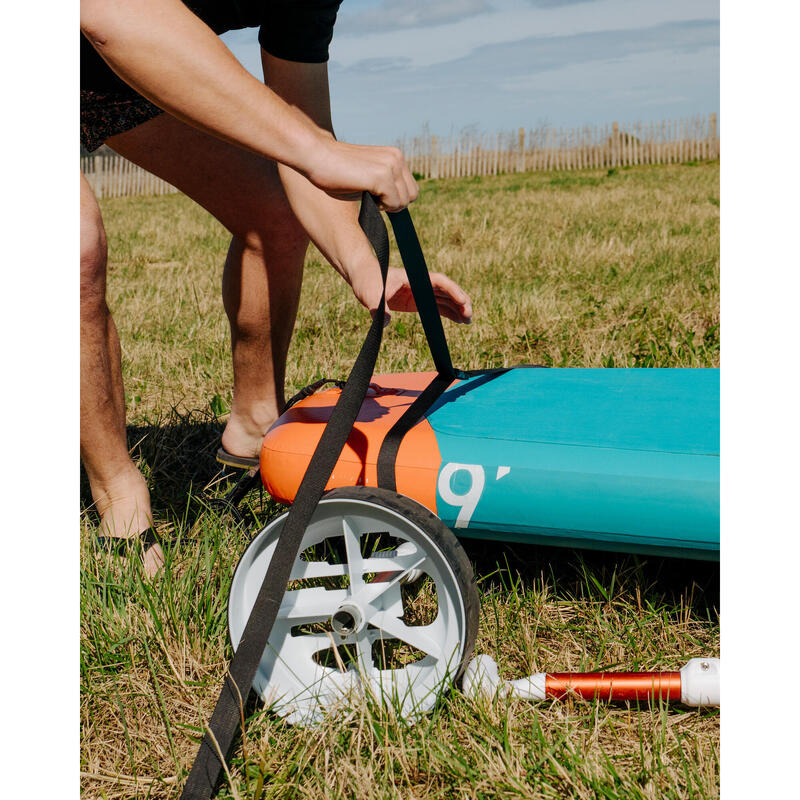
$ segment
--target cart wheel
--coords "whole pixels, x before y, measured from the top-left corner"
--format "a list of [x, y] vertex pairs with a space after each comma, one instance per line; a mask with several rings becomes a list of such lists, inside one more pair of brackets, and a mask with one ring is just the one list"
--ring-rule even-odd
[[[367, 697], [393, 707], [402, 717], [411, 718], [431, 710], [439, 694], [453, 685], [472, 654], [477, 631], [479, 603], [472, 569], [460, 543], [440, 519], [415, 501], [388, 490], [352, 487], [332, 490], [322, 498], [305, 533], [278, 616], [254, 682], [254, 690], [291, 724], [311, 724], [345, 704], [349, 695]], [[237, 565], [229, 595], [228, 618], [231, 641], [237, 647], [287, 516], [288, 511], [273, 520], [255, 536]]]

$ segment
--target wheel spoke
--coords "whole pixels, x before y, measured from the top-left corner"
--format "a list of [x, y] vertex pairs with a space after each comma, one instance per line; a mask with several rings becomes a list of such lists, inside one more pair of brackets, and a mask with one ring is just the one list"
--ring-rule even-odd
[[342, 524], [347, 556], [347, 567], [350, 580], [350, 591], [354, 594], [362, 589], [364, 585], [363, 574], [363, 559], [361, 555], [361, 549], [360, 536], [351, 524], [347, 517], [342, 517]]
[[379, 573], [384, 572], [405, 572], [420, 565], [422, 561], [426, 560], [425, 554], [415, 550], [415, 553], [395, 556], [388, 558], [377, 558], [373, 557], [364, 560], [362, 564], [362, 568], [365, 573], [375, 572]]
[[358, 662], [359, 669], [364, 671], [365, 675], [369, 675], [375, 670], [375, 666], [372, 654], [372, 639], [366, 627], [358, 636], [357, 640]]
[[343, 564], [332, 564], [328, 562], [305, 562], [298, 559], [292, 569], [290, 580], [301, 580], [332, 577], [342, 576], [347, 574], [347, 565]]
[[349, 594], [347, 590], [326, 590], [322, 587], [289, 591], [285, 594], [278, 613], [278, 619], [305, 620], [313, 621], [330, 617]]
[[[388, 581], [384, 582], [365, 584], [365, 587], [359, 598], [373, 605], [379, 597], [389, 590], [400, 584], [405, 576], [409, 574], [413, 569], [420, 568], [428, 558], [424, 555], [418, 556], [412, 561], [409, 564], [403, 571], [396, 574]], [[386, 563], [392, 563], [390, 559], [385, 559]]]
[[385, 612], [379, 612], [369, 619], [369, 623], [378, 628], [392, 637], [396, 638], [437, 659], [441, 656], [441, 647], [430, 634], [430, 626], [408, 626], [399, 619]]

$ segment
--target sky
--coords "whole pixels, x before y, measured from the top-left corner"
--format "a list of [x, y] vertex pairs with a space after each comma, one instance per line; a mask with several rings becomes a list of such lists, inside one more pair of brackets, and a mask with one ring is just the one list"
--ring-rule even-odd
[[[330, 53], [329, 71], [334, 127], [339, 138], [353, 142], [393, 144], [399, 137], [420, 135], [425, 129], [441, 137], [467, 130], [492, 132], [544, 126], [569, 127], [610, 122], [658, 121], [719, 111], [719, 3], [708, 0], [672, 0], [668, 3], [651, 0], [344, 0], [339, 12]], [[222, 37], [245, 67], [260, 77], [260, 59], [256, 29], [229, 32]]]

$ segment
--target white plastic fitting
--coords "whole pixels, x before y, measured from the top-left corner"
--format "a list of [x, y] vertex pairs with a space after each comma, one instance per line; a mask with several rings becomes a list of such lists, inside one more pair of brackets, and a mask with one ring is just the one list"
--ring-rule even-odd
[[720, 658], [691, 658], [680, 671], [681, 677], [681, 702], [685, 705], [694, 707], [707, 706], [720, 706]]
[[490, 697], [497, 693], [503, 696], [510, 694], [523, 699], [542, 700], [546, 699], [545, 688], [546, 673], [538, 673], [525, 678], [512, 681], [505, 681], [500, 678], [498, 666], [494, 660], [488, 655], [479, 655], [470, 662], [465, 670], [462, 680], [462, 691], [469, 696], [476, 697]]
[[[462, 680], [462, 691], [469, 696], [490, 698], [496, 694], [503, 696], [510, 694], [523, 699], [538, 700], [546, 700], [546, 673], [537, 673], [525, 678], [509, 681], [501, 679], [497, 663], [489, 655], [477, 655], [466, 667]], [[720, 658], [693, 658], [680, 670], [681, 680], [681, 702], [689, 707], [720, 706]]]
[[490, 697], [500, 690], [505, 681], [500, 680], [498, 666], [494, 660], [488, 655], [479, 655], [470, 661], [465, 670], [462, 679], [462, 691], [469, 697]]

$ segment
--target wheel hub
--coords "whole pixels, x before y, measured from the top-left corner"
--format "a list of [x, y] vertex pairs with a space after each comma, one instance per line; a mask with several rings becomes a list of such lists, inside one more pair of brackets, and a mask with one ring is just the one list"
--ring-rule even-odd
[[343, 637], [359, 633], [364, 627], [364, 615], [359, 606], [353, 603], [343, 603], [331, 618], [331, 625], [334, 631]]

